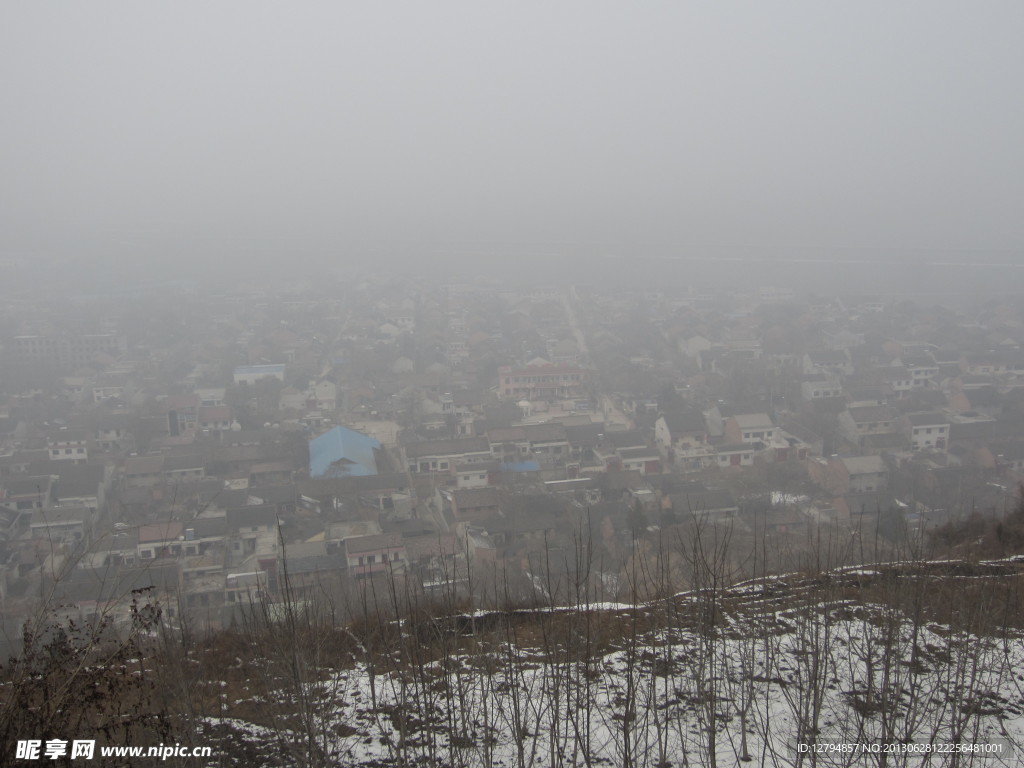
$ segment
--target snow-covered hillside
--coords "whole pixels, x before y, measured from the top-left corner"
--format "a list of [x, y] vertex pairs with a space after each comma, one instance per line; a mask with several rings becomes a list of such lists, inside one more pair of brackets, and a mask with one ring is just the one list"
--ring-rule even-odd
[[[342, 664], [325, 665], [300, 685], [264, 676], [254, 664], [246, 687], [225, 691], [225, 717], [206, 719], [206, 731], [228, 754], [244, 748], [269, 766], [300, 757], [337, 765], [570, 766], [729, 766], [744, 762], [765, 766], [954, 765], [1021, 765], [1024, 757], [1024, 636], [1009, 628], [972, 632], [967, 625], [997, 627], [1001, 600], [985, 584], [1016, 585], [1018, 564], [1007, 561], [987, 564], [939, 563], [894, 564], [811, 577], [777, 577], [718, 590], [708, 589], [633, 608], [581, 606], [569, 610], [474, 614], [452, 622], [429, 653], [416, 627], [408, 626], [392, 651], [384, 656], [356, 653]], [[938, 590], [963, 590], [968, 583], [978, 594], [949, 621], [936, 621]], [[980, 745], [984, 752], [962, 751], [965, 745]]]

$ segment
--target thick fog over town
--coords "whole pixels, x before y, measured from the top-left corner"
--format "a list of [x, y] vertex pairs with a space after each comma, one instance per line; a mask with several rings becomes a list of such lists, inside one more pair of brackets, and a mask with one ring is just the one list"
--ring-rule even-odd
[[1021, 3], [432, 3], [5, 3], [0, 16], [0, 659], [0, 763], [89, 759], [196, 766], [883, 765], [1015, 765], [1024, 743], [1024, 499], [1024, 89]]
[[110, 264], [130, 275], [142, 265], [165, 274], [215, 263], [243, 273], [247, 264], [336, 265], [350, 272], [383, 255], [403, 266], [447, 258], [498, 274], [521, 259], [555, 262], [585, 272], [599, 256], [626, 259], [663, 254], [712, 258], [731, 253], [753, 258], [1003, 263], [1021, 255], [1024, 106], [1013, 76], [1022, 69], [1020, 4], [993, 2], [969, 11], [956, 3], [743, 4], [708, 7], [685, 3], [631, 9], [614, 3], [511, 4], [439, 3], [398, 9], [379, 4], [145, 3], [8, 4], [0, 31], [4, 108], [0, 204], [4, 258], [30, 262]]

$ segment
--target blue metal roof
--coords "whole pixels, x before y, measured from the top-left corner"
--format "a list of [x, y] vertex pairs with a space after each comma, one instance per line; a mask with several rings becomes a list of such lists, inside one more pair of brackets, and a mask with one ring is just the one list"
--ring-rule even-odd
[[509, 462], [503, 463], [501, 465], [502, 471], [509, 472], [534, 472], [539, 471], [540, 467], [537, 461], [530, 460], [516, 463]]
[[309, 445], [310, 465], [310, 473], [312, 477], [366, 476], [378, 474], [373, 450], [382, 448], [379, 441], [359, 432], [340, 426], [334, 428], [310, 441]]
[[262, 374], [266, 375], [283, 374], [286, 368], [286, 364], [261, 364], [259, 365], [249, 365], [236, 367], [234, 371], [234, 375], [251, 375]]

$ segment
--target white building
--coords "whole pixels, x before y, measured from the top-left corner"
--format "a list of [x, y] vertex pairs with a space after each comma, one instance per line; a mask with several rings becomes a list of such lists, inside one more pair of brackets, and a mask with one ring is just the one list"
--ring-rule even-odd
[[941, 413], [933, 412], [913, 413], [905, 416], [903, 425], [904, 433], [909, 437], [914, 451], [929, 450], [947, 451], [948, 446], [950, 420]]

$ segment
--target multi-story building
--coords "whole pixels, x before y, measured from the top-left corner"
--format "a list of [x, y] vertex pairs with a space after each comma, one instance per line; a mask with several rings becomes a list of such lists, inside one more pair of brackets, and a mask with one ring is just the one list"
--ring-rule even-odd
[[901, 419], [901, 424], [904, 434], [910, 439], [913, 450], [936, 450], [947, 451], [950, 426], [950, 419], [939, 412], [909, 413]]
[[49, 438], [47, 446], [51, 460], [72, 461], [76, 463], [86, 463], [88, 459], [88, 450], [89, 436], [86, 432], [77, 430], [63, 430], [52, 433]]
[[771, 445], [775, 436], [775, 426], [770, 417], [764, 413], [756, 413], [754, 414], [738, 414], [727, 419], [725, 423], [725, 436], [728, 441], [735, 443], [753, 444], [760, 443]]
[[404, 570], [408, 562], [407, 552], [400, 533], [395, 532], [345, 539], [343, 546], [349, 573], [358, 578], [378, 574]]
[[890, 434], [895, 432], [897, 416], [895, 411], [887, 406], [863, 406], [852, 407], [839, 414], [838, 420], [842, 434], [849, 442], [859, 445], [865, 436], [881, 434]]
[[586, 385], [590, 374], [589, 370], [573, 366], [548, 364], [527, 365], [523, 368], [514, 368], [505, 365], [499, 369], [499, 394], [504, 398], [519, 400], [537, 400], [546, 401], [582, 398], [587, 394]]
[[452, 473], [456, 465], [492, 460], [491, 447], [487, 437], [477, 436], [446, 440], [432, 440], [406, 443], [403, 447], [407, 467], [412, 474], [433, 472]]
[[11, 342], [11, 348], [17, 361], [25, 363], [40, 362], [54, 364], [62, 368], [72, 368], [89, 365], [94, 362], [98, 356], [103, 355], [117, 358], [124, 350], [124, 339], [114, 334], [63, 334], [54, 336], [31, 335], [16, 336]]

